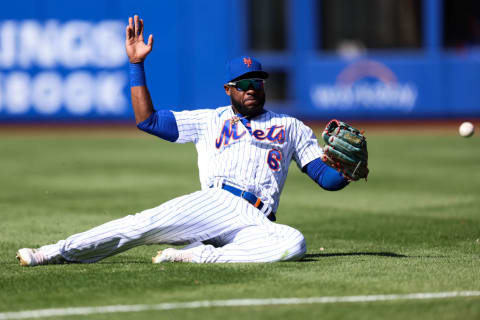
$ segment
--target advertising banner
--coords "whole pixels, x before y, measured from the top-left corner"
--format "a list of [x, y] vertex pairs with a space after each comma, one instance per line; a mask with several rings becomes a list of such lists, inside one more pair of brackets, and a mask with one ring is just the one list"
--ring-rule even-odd
[[129, 113], [129, 104], [126, 92], [128, 77], [126, 70], [127, 57], [124, 52], [124, 21], [106, 19], [100, 21], [76, 20], [61, 21], [53, 19], [43, 20], [24, 19], [26, 20], [0, 20], [0, 111], [3, 118], [56, 118], [94, 116], [123, 117]]
[[429, 116], [433, 117], [444, 116], [450, 113], [448, 105], [442, 98], [443, 92], [441, 88], [442, 84], [438, 79], [441, 68], [439, 64], [428, 63], [422, 58], [398, 59], [386, 59], [360, 58], [352, 61], [343, 61], [313, 64], [308, 70], [309, 96], [310, 100], [309, 109], [316, 110], [321, 114], [331, 116], [340, 114], [352, 118], [403, 118]]
[[[154, 34], [154, 49], [146, 61], [147, 83], [156, 107], [174, 110], [216, 107], [230, 103], [223, 89], [226, 62], [233, 57], [247, 54], [259, 58], [267, 71], [284, 75], [280, 82], [273, 77], [267, 82], [267, 87], [281, 82], [285, 84], [274, 89], [286, 91], [284, 101], [270, 100], [267, 91], [267, 107], [302, 118], [392, 119], [467, 117], [480, 117], [480, 54], [475, 50], [459, 55], [437, 47], [429, 51], [421, 49], [408, 53], [393, 50], [388, 52], [366, 51], [360, 56], [349, 59], [303, 44], [299, 40], [313, 43], [314, 24], [299, 24], [291, 26], [289, 46], [280, 52], [252, 52], [249, 48], [248, 16], [247, 1], [235, 0], [230, 1], [216, 0], [205, 2], [191, 0], [165, 1], [85, 0], [81, 2], [54, 0], [20, 0], [4, 3], [0, 12], [0, 122], [71, 121], [132, 121], [128, 72], [128, 60], [124, 49], [125, 29], [129, 17], [139, 13], [145, 21], [145, 35]], [[312, 2], [302, 2], [304, 6]]]

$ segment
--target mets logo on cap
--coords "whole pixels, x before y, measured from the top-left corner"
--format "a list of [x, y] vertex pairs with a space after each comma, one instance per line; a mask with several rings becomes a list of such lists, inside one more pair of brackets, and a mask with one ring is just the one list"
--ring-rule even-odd
[[244, 57], [243, 59], [243, 63], [249, 67], [252, 65], [252, 61], [250, 57]]
[[226, 81], [227, 82], [231, 81], [240, 77], [245, 77], [267, 79], [268, 77], [268, 73], [262, 70], [262, 66], [260, 62], [254, 58], [246, 55], [244, 55], [233, 59], [227, 64]]

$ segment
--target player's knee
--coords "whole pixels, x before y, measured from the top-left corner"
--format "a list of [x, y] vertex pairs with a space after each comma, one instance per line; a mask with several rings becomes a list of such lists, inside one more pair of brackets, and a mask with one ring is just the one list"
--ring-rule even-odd
[[289, 253], [286, 260], [297, 260], [301, 259], [305, 255], [307, 250], [305, 238], [301, 232], [297, 230], [292, 228], [293, 229], [290, 235], [289, 248]]
[[304, 236], [299, 231], [299, 239], [296, 244], [297, 251], [296, 249], [297, 255], [296, 253], [295, 260], [297, 260], [303, 258], [306, 253], [307, 249], [306, 242]]

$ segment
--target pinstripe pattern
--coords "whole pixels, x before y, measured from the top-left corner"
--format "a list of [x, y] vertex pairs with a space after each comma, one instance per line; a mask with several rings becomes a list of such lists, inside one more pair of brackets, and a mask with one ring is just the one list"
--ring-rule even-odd
[[56, 245], [41, 247], [48, 257], [55, 255], [55, 251], [60, 249], [61, 254], [67, 261], [82, 262], [94, 262], [129, 249], [139, 245], [159, 243], [181, 244], [205, 240], [235, 229], [243, 227], [239, 214], [238, 206], [243, 200], [226, 192], [218, 192], [214, 189], [200, 191], [174, 199], [154, 208], [143, 211], [134, 215], [130, 215], [120, 219], [114, 220], [79, 234], [73, 235], [65, 240], [61, 240]]
[[250, 262], [273, 262], [285, 260], [296, 260], [301, 258], [306, 252], [306, 244], [303, 235], [297, 230], [288, 226], [279, 224], [268, 222], [261, 226], [250, 226], [231, 232], [207, 242], [211, 245], [199, 246], [191, 250], [194, 254], [194, 262], [221, 263]]
[[[273, 126], [282, 127], [285, 131], [285, 142], [283, 143], [269, 141], [268, 139], [260, 140], [247, 133], [237, 140], [230, 138], [227, 145], [223, 144], [220, 148], [216, 148], [215, 141], [220, 137], [224, 123], [235, 116], [231, 106], [214, 109], [174, 112], [179, 129], [178, 143], [193, 142], [196, 146], [198, 154], [198, 162], [200, 181], [203, 189], [226, 182], [241, 189], [254, 193], [275, 212], [278, 208], [280, 195], [286, 179], [291, 160], [294, 160], [300, 169], [313, 160], [320, 157], [322, 151], [312, 130], [293, 117], [268, 111], [250, 121], [252, 130], [261, 130], [266, 133]], [[280, 151], [283, 155], [279, 171], [273, 171], [267, 164], [268, 152], [273, 149]], [[247, 130], [242, 123], [237, 122], [237, 131], [240, 135]]]
[[194, 193], [176, 198], [156, 207], [109, 222], [51, 245], [40, 248], [48, 259], [53, 259], [59, 255], [72, 262], [94, 262], [140, 245], [160, 243], [179, 244], [193, 244], [184, 248], [192, 252], [193, 262], [205, 263], [248, 262], [268, 262], [298, 259], [306, 252], [306, 245], [302, 234], [297, 229], [271, 222], [257, 209], [245, 200], [219, 188], [223, 182], [254, 194], [275, 212], [278, 208], [279, 200], [292, 159], [301, 168], [311, 161], [321, 156], [321, 150], [311, 129], [298, 120], [288, 116], [267, 112], [250, 120], [251, 132], [247, 131], [244, 123], [232, 121], [234, 114], [231, 106], [214, 109], [174, 112], [179, 132], [178, 143], [193, 142], [198, 152], [198, 165], [202, 190]]

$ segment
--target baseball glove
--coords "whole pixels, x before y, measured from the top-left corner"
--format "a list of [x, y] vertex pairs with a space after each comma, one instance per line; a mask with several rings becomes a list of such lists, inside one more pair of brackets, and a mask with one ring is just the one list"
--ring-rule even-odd
[[364, 178], [366, 181], [369, 172], [368, 165], [368, 159], [367, 142], [365, 136], [357, 129], [345, 123], [334, 119], [329, 122], [321, 135], [326, 144], [323, 148], [323, 153], [322, 160], [328, 165], [341, 172], [347, 179], [355, 181]]

